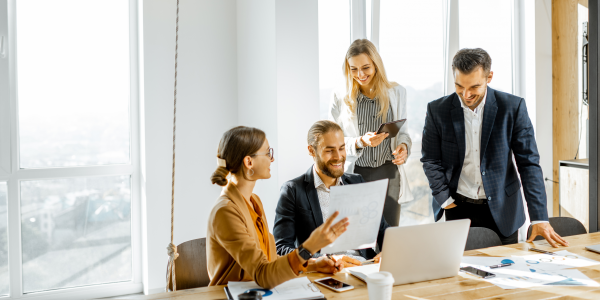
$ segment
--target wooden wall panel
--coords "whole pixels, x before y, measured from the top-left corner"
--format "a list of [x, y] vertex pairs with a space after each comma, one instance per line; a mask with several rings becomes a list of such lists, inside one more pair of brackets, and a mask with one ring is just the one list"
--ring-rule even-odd
[[[552, 77], [553, 137], [553, 180], [559, 179], [559, 166], [558, 161], [573, 159], [577, 151], [578, 137], [578, 60], [577, 36], [578, 32], [578, 0], [552, 0]], [[553, 215], [558, 217], [559, 209], [559, 184], [554, 183], [553, 192]]]

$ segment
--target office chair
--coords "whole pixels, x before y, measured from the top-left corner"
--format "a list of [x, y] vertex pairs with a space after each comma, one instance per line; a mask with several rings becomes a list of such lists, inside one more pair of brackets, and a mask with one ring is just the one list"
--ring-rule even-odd
[[465, 251], [484, 248], [492, 247], [497, 246], [501, 246], [502, 242], [496, 233], [490, 229], [482, 227], [470, 227], [465, 248]]
[[[175, 262], [176, 287], [178, 291], [181, 290], [207, 286], [210, 282], [207, 269], [206, 244], [206, 238], [200, 238], [184, 242], [176, 247], [179, 255]], [[169, 281], [169, 291], [172, 291], [172, 281]]]
[[[582, 223], [578, 220], [573, 218], [567, 217], [553, 217], [549, 218], [549, 224], [553, 227], [554, 231], [562, 237], [582, 234], [586, 234], [587, 231]], [[531, 234], [532, 229], [530, 224], [528, 231], [527, 236], [528, 238]], [[537, 236], [534, 240], [542, 240], [545, 238], [541, 236]]]

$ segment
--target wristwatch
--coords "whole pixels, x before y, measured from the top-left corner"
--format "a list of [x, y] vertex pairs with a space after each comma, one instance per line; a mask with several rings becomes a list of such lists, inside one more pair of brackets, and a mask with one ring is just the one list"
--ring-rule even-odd
[[301, 245], [297, 248], [299, 256], [301, 257], [305, 260], [308, 260], [313, 257], [313, 254], [309, 252], [306, 248], [303, 247], [303, 245]]

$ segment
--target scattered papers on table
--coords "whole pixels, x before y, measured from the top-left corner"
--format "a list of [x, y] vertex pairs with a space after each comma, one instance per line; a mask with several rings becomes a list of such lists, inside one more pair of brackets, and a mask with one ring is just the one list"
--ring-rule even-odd
[[329, 205], [329, 211], [332, 213], [336, 211], [340, 212], [339, 216], [334, 220], [334, 224], [343, 218], [348, 216], [350, 225], [347, 227], [347, 231], [343, 234], [333, 243], [321, 249], [321, 253], [334, 253], [354, 249], [360, 249], [371, 248], [375, 246], [380, 225], [386, 196], [389, 179], [383, 179], [377, 181], [331, 187]]
[[271, 290], [265, 289], [259, 286], [254, 282], [229, 282], [228, 285], [229, 291], [234, 299], [238, 300], [238, 295], [250, 290], [255, 290], [261, 292], [263, 297], [269, 297], [266, 299], [275, 300], [313, 299], [317, 299], [324, 298], [324, 296], [316, 286], [306, 277], [302, 277], [293, 279], [279, 285]]
[[[599, 264], [598, 262], [576, 255], [567, 251], [560, 251], [553, 261], [560, 262], [564, 262], [570, 260], [578, 260], [577, 262], [559, 263], [545, 262], [550, 257], [553, 255], [541, 254], [542, 258], [537, 258], [538, 255], [503, 257], [463, 257], [461, 263], [461, 267], [470, 266], [495, 274], [495, 277], [487, 279], [482, 279], [504, 289], [526, 288], [530, 287], [547, 285], [550, 286], [600, 286], [596, 281], [590, 279], [578, 270], [567, 270], [567, 268], [581, 267]], [[515, 263], [511, 266], [492, 269], [487, 266], [502, 264], [505, 263]], [[475, 276], [460, 272], [462, 276], [473, 278]], [[539, 268], [537, 266], [545, 267], [545, 269]]]
[[548, 271], [556, 271], [565, 269], [590, 266], [600, 264], [600, 262], [592, 260], [565, 250], [561, 251], [553, 252], [558, 255], [536, 254], [524, 256], [518, 256], [525, 259], [527, 266], [533, 269]]

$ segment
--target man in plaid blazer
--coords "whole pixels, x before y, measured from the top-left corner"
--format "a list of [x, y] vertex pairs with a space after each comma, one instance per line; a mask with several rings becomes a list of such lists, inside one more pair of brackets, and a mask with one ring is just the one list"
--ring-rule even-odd
[[445, 211], [447, 220], [470, 218], [472, 227], [486, 227], [496, 232], [504, 244], [518, 243], [518, 229], [525, 223], [525, 214], [520, 189], [522, 184], [530, 218], [532, 222], [532, 234], [528, 241], [532, 241], [537, 235], [543, 235], [554, 248], [557, 244], [568, 245], [552, 228], [548, 222], [546, 194], [533, 127], [528, 115], [524, 99], [486, 86], [492, 80], [491, 59], [486, 50], [478, 49], [461, 49], [455, 56], [452, 63], [456, 92], [429, 103], [423, 132], [421, 161], [434, 197], [433, 206], [437, 222]]

